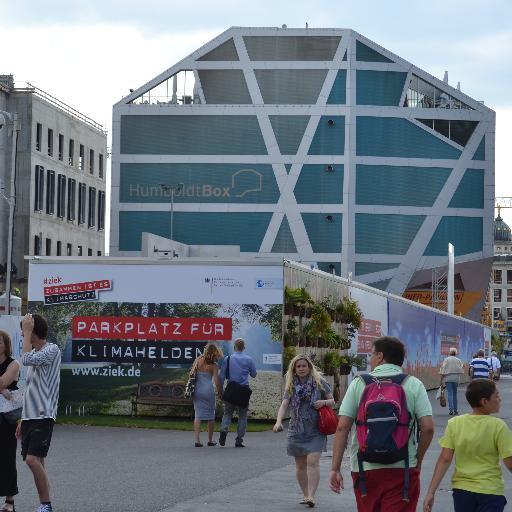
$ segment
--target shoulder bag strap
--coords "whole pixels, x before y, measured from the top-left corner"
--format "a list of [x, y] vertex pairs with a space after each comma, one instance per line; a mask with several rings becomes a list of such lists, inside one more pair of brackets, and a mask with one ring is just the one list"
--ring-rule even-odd
[[228, 356], [226, 366], [226, 378], [229, 382], [230, 379], [230, 377], [229, 366], [230, 356]]

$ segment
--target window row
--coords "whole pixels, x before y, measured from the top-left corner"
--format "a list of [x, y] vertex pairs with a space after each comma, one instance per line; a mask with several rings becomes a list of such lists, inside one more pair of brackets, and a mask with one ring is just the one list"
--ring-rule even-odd
[[[494, 302], [501, 302], [505, 295], [505, 290], [503, 289], [497, 288], [495, 289], [494, 290]], [[506, 302], [512, 303], [512, 288], [510, 289], [506, 289]]]
[[[60, 161], [66, 160], [69, 166], [74, 167], [76, 162], [75, 147], [75, 141], [71, 137], [68, 141], [66, 157], [65, 154], [65, 146], [64, 135], [59, 133], [58, 136], [58, 150], [57, 154]], [[47, 153], [49, 157], [54, 157], [54, 134], [53, 129], [47, 128]], [[94, 149], [88, 148], [88, 170], [91, 175], [95, 174], [96, 166], [96, 153]], [[79, 144], [78, 161], [78, 168], [83, 171], [86, 167], [86, 149], [83, 144]], [[41, 123], [36, 123], [36, 144], [35, 146], [37, 151], [42, 151], [43, 127]], [[98, 178], [104, 178], [104, 154], [97, 152], [97, 162]]]
[[[54, 255], [59, 256], [73, 256], [73, 245], [70, 243], [66, 243], [65, 254], [63, 254], [63, 245], [61, 241], [56, 242], [55, 252], [53, 255], [53, 242], [51, 238], [44, 238], [44, 256], [50, 256]], [[43, 239], [40, 235], [34, 235], [34, 255], [43, 255], [43, 246], [42, 248]], [[82, 245], [77, 245], [76, 254], [78, 256], [85, 256], [85, 252]], [[93, 256], [93, 248], [87, 248], [87, 256]], [[102, 251], [98, 250], [96, 252], [96, 256], [102, 256]]]
[[[39, 212], [45, 211], [49, 215], [56, 214], [58, 218], [65, 218], [71, 222], [77, 220], [79, 225], [87, 224], [89, 228], [97, 226], [97, 230], [103, 230], [105, 225], [105, 212], [106, 202], [105, 191], [99, 191], [94, 187], [89, 187], [84, 183], [79, 183], [74, 179], [61, 174], [56, 175], [54, 170], [47, 169], [45, 178], [45, 167], [37, 165], [35, 169], [35, 180], [34, 211]], [[45, 181], [46, 183], [46, 196], [45, 193]], [[77, 189], [78, 191], [78, 204], [77, 201]]]
[[[494, 320], [505, 320], [503, 317], [502, 313], [501, 308], [494, 308], [494, 312], [493, 317]], [[507, 309], [506, 307], [506, 320], [508, 321], [512, 321], [512, 308], [508, 307]]]
[[[503, 275], [504, 273], [502, 269], [495, 269], [493, 275], [494, 280], [493, 278], [495, 284], [502, 284], [503, 282]], [[508, 284], [512, 284], [512, 270], [507, 270], [506, 273], [506, 283]]]

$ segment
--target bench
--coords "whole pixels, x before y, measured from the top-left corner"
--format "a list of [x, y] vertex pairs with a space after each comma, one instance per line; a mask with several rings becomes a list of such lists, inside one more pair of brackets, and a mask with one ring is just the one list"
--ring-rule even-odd
[[185, 398], [184, 394], [186, 382], [182, 381], [172, 381], [168, 382], [156, 381], [152, 381], [138, 384], [136, 393], [133, 393], [131, 401], [132, 409], [132, 416], [138, 416], [138, 405], [181, 407], [192, 407], [192, 400]]

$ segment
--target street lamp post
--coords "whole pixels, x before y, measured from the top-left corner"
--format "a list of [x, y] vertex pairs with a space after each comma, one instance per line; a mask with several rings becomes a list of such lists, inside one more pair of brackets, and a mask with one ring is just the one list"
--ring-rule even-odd
[[[7, 201], [9, 205], [8, 236], [7, 258], [6, 281], [7, 308], [6, 309], [8, 316], [11, 312], [11, 285], [12, 281], [11, 277], [12, 265], [12, 251], [14, 226], [15, 194], [16, 159], [17, 147], [17, 141], [19, 130], [18, 116], [17, 113], [12, 114], [0, 110], [0, 115], [10, 120], [12, 124], [11, 166], [10, 185], [9, 195], [4, 197]], [[2, 126], [0, 122], [0, 129]]]
[[164, 192], [171, 192], [171, 214], [170, 239], [173, 240], [173, 226], [174, 218], [173, 220], [174, 214], [174, 197], [175, 193], [179, 192], [183, 189], [184, 183], [179, 183], [174, 185], [166, 184], [159, 184]]

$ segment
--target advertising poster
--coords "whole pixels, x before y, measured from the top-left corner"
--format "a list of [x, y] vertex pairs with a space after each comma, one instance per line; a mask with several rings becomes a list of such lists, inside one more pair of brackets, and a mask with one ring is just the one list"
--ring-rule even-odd
[[406, 346], [406, 358], [403, 369], [408, 373], [420, 378], [429, 389], [439, 384], [439, 361], [441, 357], [435, 334], [436, 330], [436, 315], [434, 311], [395, 299], [390, 296], [389, 301], [388, 335], [398, 337]]
[[258, 377], [250, 382], [252, 387], [251, 412], [254, 417], [274, 417], [280, 398], [283, 271], [281, 265], [222, 265], [171, 263], [109, 263], [45, 262], [30, 262], [29, 310], [44, 315], [49, 323], [49, 341], [58, 344], [62, 351], [60, 412], [84, 410], [88, 413], [156, 415], [190, 415], [191, 403], [183, 395], [189, 368], [208, 342], [217, 344], [226, 356], [232, 353], [232, 341], [239, 337], [246, 339], [246, 353], [254, 359], [258, 372]]
[[470, 362], [473, 357], [478, 350], [483, 349], [485, 350], [485, 339], [484, 326], [482, 325], [466, 322], [464, 328], [464, 337], [463, 341], [465, 362]]
[[367, 370], [369, 371], [368, 363], [369, 357], [372, 351], [373, 341], [377, 338], [387, 334], [388, 330], [388, 312], [387, 297], [367, 291], [363, 289], [351, 286], [350, 291], [351, 297], [356, 300], [363, 314], [363, 318], [361, 326], [356, 335], [355, 342], [352, 347], [352, 352], [356, 353], [362, 359], [367, 361]]

